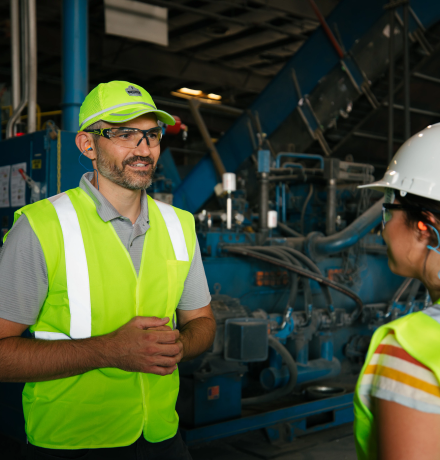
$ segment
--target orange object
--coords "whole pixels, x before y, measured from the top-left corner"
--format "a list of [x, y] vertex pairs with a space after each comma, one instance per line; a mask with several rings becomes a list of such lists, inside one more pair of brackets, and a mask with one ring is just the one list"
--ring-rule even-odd
[[426, 231], [427, 229], [427, 228], [426, 224], [421, 221], [419, 221], [418, 224], [418, 229], [422, 231]]

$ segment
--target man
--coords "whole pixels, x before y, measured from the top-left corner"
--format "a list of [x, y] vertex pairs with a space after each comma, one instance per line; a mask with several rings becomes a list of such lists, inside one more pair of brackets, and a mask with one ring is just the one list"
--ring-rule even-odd
[[[156, 120], [174, 125], [174, 119], [168, 114], [157, 109], [150, 95], [142, 88], [127, 82], [115, 81], [97, 86], [85, 99], [80, 112], [80, 130], [75, 138], [79, 150], [92, 161], [94, 171], [83, 176], [78, 188], [22, 208], [16, 213], [14, 226], [6, 237], [0, 260], [0, 381], [28, 382], [22, 394], [28, 441], [28, 459], [68, 458], [107, 459], [190, 459], [189, 454], [178, 433], [178, 418], [175, 408], [179, 385], [177, 363], [195, 357], [211, 346], [215, 332], [215, 323], [210, 306], [210, 298], [191, 214], [153, 200], [144, 191], [150, 185], [159, 156], [162, 131]], [[35, 338], [26, 339], [19, 336], [29, 327]], [[175, 328], [176, 315], [179, 331]]]

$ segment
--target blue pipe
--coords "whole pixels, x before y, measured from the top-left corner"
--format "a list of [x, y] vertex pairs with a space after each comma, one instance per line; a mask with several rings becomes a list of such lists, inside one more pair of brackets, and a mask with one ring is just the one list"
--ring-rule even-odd
[[322, 256], [340, 252], [355, 244], [381, 222], [382, 216], [382, 200], [380, 200], [342, 231], [330, 236], [324, 237], [318, 233], [314, 232], [307, 237], [306, 246], [309, 253], [312, 258], [317, 255]]
[[286, 203], [286, 185], [284, 182], [282, 185], [282, 222], [286, 222], [286, 210], [287, 206]]
[[324, 169], [324, 160], [322, 156], [313, 154], [297, 153], [282, 152], [277, 155], [276, 160], [276, 167], [279, 169], [280, 165], [281, 158], [286, 158], [286, 157], [290, 158], [307, 159], [309, 160], [314, 159], [319, 160], [321, 165], [321, 169]]
[[[282, 187], [282, 222], [286, 222], [286, 185], [284, 182], [281, 187]], [[277, 184], [276, 189], [276, 210], [278, 215], [280, 215], [279, 210], [279, 184]], [[300, 164], [288, 162], [288, 163], [283, 164], [283, 167], [289, 167], [303, 169], [303, 166]], [[277, 157], [277, 167], [279, 167], [279, 162]], [[289, 154], [280, 154], [283, 155], [291, 155]]]
[[302, 165], [297, 163], [287, 162], [283, 164], [283, 168], [287, 168], [287, 167], [291, 168], [295, 168], [304, 169]]
[[63, 0], [62, 8], [63, 38], [63, 73], [62, 126], [64, 130], [76, 132], [79, 127], [79, 117], [80, 107], [88, 92], [88, 0]]

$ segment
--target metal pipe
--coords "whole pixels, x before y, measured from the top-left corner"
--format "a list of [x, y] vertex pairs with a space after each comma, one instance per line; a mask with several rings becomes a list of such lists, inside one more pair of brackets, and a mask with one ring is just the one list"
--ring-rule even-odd
[[336, 231], [336, 179], [333, 178], [328, 180], [327, 192], [326, 213], [326, 235], [333, 235]]
[[383, 200], [380, 200], [342, 231], [330, 236], [323, 237], [316, 233], [309, 234], [307, 245], [311, 255], [319, 255], [323, 256], [340, 252], [354, 245], [364, 236], [381, 222], [382, 216], [382, 204]]
[[227, 229], [231, 229], [232, 227], [232, 202], [231, 195], [232, 194], [228, 193], [227, 204]]
[[245, 407], [251, 405], [269, 402], [290, 394], [293, 390], [297, 382], [298, 370], [295, 361], [289, 352], [278, 340], [271, 336], [268, 336], [268, 345], [276, 351], [282, 358], [286, 364], [289, 372], [289, 380], [286, 386], [274, 391], [258, 396], [246, 398], [241, 400], [242, 406]]
[[389, 56], [389, 94], [388, 127], [388, 163], [390, 163], [394, 152], [394, 84], [394, 71], [395, 41], [394, 33], [395, 25], [395, 12], [393, 7], [389, 13], [390, 17], [390, 21]]
[[37, 29], [36, 6], [36, 0], [28, 0], [28, 19], [29, 61], [29, 66], [26, 78], [28, 81], [29, 93], [28, 108], [27, 131], [28, 134], [36, 131], [37, 94]]
[[415, 77], [428, 81], [438, 84], [440, 84], [440, 79], [435, 77], [430, 76], [419, 72], [414, 72], [412, 75]]
[[284, 157], [301, 159], [314, 160], [319, 160], [321, 165], [321, 169], [324, 169], [324, 160], [322, 156], [320, 155], [313, 154], [299, 153], [281, 152], [277, 155], [276, 160], [276, 168], [280, 168], [281, 157], [282, 158]]
[[411, 135], [410, 124], [410, 79], [409, 56], [409, 5], [405, 4], [403, 8], [403, 40], [404, 62], [404, 105], [405, 109], [404, 114], [404, 135], [405, 139], [409, 139]]
[[268, 227], [267, 216], [269, 208], [269, 186], [268, 173], [260, 173], [260, 185], [259, 208], [259, 227], [260, 231], [265, 231]]
[[10, 9], [11, 21], [10, 25], [11, 31], [11, 68], [12, 72], [11, 76], [12, 90], [12, 106], [13, 110], [16, 110], [20, 103], [20, 39], [19, 8], [19, 0], [10, 0]]
[[[363, 132], [353, 132], [353, 136], [363, 138], [375, 140], [379, 141], [388, 142], [389, 138], [385, 136]], [[401, 145], [404, 141], [405, 140], [397, 138], [395, 140]], [[396, 105], [394, 105], [394, 108], [396, 108]]]
[[194, 99], [190, 99], [188, 103], [193, 117], [205, 143], [209, 149], [211, 158], [218, 173], [221, 178], [226, 172], [223, 162], [212, 140], [210, 134], [202, 117], [199, 111], [200, 102]]
[[74, 132], [78, 131], [80, 107], [88, 92], [88, 0], [63, 0], [62, 8], [63, 40], [63, 90], [62, 107], [63, 111], [62, 122], [63, 129]]
[[284, 182], [282, 185], [282, 222], [286, 222], [287, 207], [286, 198], [286, 185]]
[[311, 5], [324, 31], [341, 59], [344, 57], [344, 53], [342, 49], [328, 25], [324, 17], [315, 3], [314, 0], [308, 0]]
[[[440, 117], [440, 112], [436, 112], [428, 110], [426, 110], [418, 108], [410, 107], [409, 110], [410, 113], [414, 113], [424, 115], [435, 117]], [[403, 110], [405, 110], [405, 106], [404, 106], [398, 104], [394, 104], [394, 109]], [[385, 107], [388, 103], [384, 103]]]
[[9, 119], [6, 128], [6, 139], [10, 138], [14, 136], [14, 126], [28, 102], [29, 92], [29, 80], [27, 76], [29, 72], [29, 52], [28, 15], [28, 4], [25, 0], [21, 0], [21, 21], [22, 38], [21, 47], [22, 51], [21, 56], [21, 79], [23, 91], [22, 92], [22, 96], [19, 104]]

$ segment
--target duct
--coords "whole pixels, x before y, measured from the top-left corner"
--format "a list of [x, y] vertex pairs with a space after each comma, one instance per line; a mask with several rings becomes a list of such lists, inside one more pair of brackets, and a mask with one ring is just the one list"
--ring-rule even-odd
[[19, 0], [10, 0], [11, 30], [11, 58], [12, 66], [11, 64], [12, 76], [11, 80], [12, 82], [12, 104], [13, 110], [16, 110], [20, 102], [20, 38], [19, 15]]
[[379, 224], [381, 220], [382, 204], [382, 199], [374, 205], [359, 217], [350, 225], [340, 232], [330, 236], [325, 237], [316, 232], [311, 233], [306, 239], [305, 244], [307, 250], [312, 258], [337, 253], [342, 251], [354, 245], [371, 230]]
[[200, 102], [194, 99], [188, 100], [188, 102], [191, 113], [195, 121], [204, 141], [206, 145], [210, 151], [211, 158], [214, 164], [218, 174], [221, 178], [226, 172], [226, 170], [223, 163], [213, 142], [211, 136], [201, 115], [199, 111]]
[[37, 35], [36, 0], [27, 0], [28, 10], [28, 57], [29, 61], [27, 74], [26, 75], [26, 79], [28, 87], [28, 109], [27, 132], [28, 134], [36, 131], [36, 121], [37, 99]]
[[88, 4], [87, 0], [63, 0], [63, 92], [62, 107], [63, 113], [62, 118], [63, 129], [74, 132], [78, 130], [80, 107], [88, 92]]
[[[20, 102], [9, 119], [6, 128], [6, 139], [10, 138], [14, 136], [14, 127], [22, 112], [28, 103], [29, 95], [29, 81], [28, 77], [29, 73], [29, 32], [28, 28], [29, 20], [29, 3], [23, 0], [21, 1], [21, 15], [22, 43], [22, 51], [21, 72], [23, 88], [22, 96]], [[18, 21], [16, 20], [13, 26], [18, 27]], [[18, 5], [14, 6], [15, 14], [17, 11]], [[14, 52], [17, 53], [18, 45], [16, 45]], [[16, 83], [21, 80], [16, 80], [15, 83]], [[16, 30], [11, 33], [15, 34]]]

